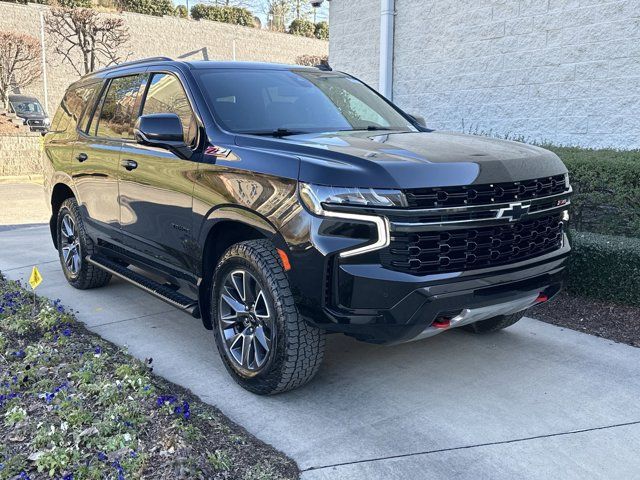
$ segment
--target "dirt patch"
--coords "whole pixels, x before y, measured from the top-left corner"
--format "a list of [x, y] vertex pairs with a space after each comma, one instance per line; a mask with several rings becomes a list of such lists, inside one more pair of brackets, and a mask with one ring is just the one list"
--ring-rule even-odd
[[[18, 133], [28, 131], [24, 130], [20, 124], [12, 122], [10, 118], [4, 113], [0, 113], [0, 135], [5, 135], [14, 133]], [[3, 140], [0, 138], [0, 142]]]
[[624, 306], [573, 295], [564, 292], [551, 302], [532, 308], [528, 316], [556, 325], [579, 331], [633, 346], [640, 347], [640, 307]]

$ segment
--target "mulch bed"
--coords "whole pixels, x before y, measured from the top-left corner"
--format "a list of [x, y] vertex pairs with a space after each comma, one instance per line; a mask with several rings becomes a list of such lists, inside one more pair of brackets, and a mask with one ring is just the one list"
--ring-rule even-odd
[[640, 348], [640, 307], [625, 306], [573, 295], [563, 292], [551, 302], [532, 308], [528, 316], [556, 325], [608, 339]]

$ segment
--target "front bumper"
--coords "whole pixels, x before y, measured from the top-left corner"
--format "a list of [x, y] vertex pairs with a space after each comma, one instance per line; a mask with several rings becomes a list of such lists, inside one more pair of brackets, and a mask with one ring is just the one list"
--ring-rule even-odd
[[[514, 264], [472, 271], [420, 276], [390, 270], [377, 263], [342, 259], [331, 250], [336, 244], [330, 244], [318, 234], [314, 242], [319, 248], [306, 249], [303, 255], [293, 254], [292, 285], [297, 296], [299, 309], [308, 322], [326, 331], [343, 333], [363, 341], [381, 344], [392, 344], [415, 340], [440, 333], [445, 330], [496, 316], [524, 310], [539, 302], [539, 298], [552, 299], [563, 288], [565, 265], [571, 248], [565, 234], [561, 248], [549, 254]], [[451, 320], [449, 328], [433, 327], [443, 318]]]

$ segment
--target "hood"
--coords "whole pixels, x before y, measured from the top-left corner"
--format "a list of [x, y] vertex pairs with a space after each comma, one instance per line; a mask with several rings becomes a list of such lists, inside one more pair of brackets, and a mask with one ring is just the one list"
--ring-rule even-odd
[[377, 132], [338, 132], [336, 133], [310, 134], [285, 137], [281, 139], [238, 136], [235, 142], [240, 146], [274, 150], [281, 154], [286, 152], [297, 156], [301, 159], [299, 181], [334, 186], [388, 188], [414, 188], [509, 182], [562, 174], [567, 171], [560, 159], [554, 154], [541, 148], [517, 142], [465, 134], [441, 132], [399, 132], [381, 134]]
[[21, 113], [16, 113], [16, 116], [23, 119], [36, 119], [43, 120], [48, 117], [47, 116], [46, 114], [40, 113], [27, 113], [19, 112]]

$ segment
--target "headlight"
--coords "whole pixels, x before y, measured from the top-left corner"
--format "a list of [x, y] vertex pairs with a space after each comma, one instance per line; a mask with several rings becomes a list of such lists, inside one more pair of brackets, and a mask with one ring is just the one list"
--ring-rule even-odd
[[338, 187], [315, 185], [304, 183], [300, 183], [300, 196], [304, 204], [314, 213], [319, 215], [323, 214], [324, 210], [323, 205], [345, 205], [367, 207], [406, 207], [407, 203], [404, 195], [401, 191], [395, 190], [364, 188], [354, 188]]
[[44, 120], [44, 125], [49, 126], [50, 124], [50, 118], [48, 117], [47, 116]]
[[300, 197], [307, 208], [315, 214], [345, 221], [365, 222], [375, 225], [377, 238], [365, 245], [340, 252], [340, 257], [345, 258], [367, 253], [387, 247], [390, 243], [389, 222], [387, 217], [348, 212], [338, 212], [324, 209], [323, 205], [349, 205], [369, 207], [397, 207], [406, 206], [406, 200], [402, 192], [394, 190], [351, 188], [344, 188], [313, 185], [300, 182], [299, 191]]

